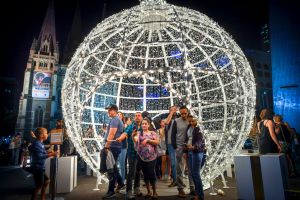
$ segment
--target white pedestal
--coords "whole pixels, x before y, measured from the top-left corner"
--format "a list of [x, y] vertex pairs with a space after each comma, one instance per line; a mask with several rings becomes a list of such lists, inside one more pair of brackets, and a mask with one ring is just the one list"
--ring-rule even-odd
[[[56, 179], [57, 177], [57, 193], [67, 193], [72, 191], [77, 185], [77, 156], [69, 156], [67, 157], [62, 157], [58, 158], [58, 169]], [[50, 178], [50, 160], [49, 157], [46, 161], [46, 173]]]
[[279, 199], [283, 200], [286, 199], [285, 192], [284, 192], [288, 187], [288, 182], [287, 177], [288, 177], [286, 160], [284, 155], [282, 154], [268, 154], [264, 155], [260, 155], [260, 159], [262, 176], [265, 200], [270, 200]]
[[240, 155], [234, 156], [235, 172], [236, 186], [237, 184], [238, 199], [248, 200], [263, 199], [263, 191], [261, 174], [260, 165], [260, 161], [259, 154], [242, 154]]
[[226, 166], [226, 171], [227, 177], [233, 178], [231, 177], [233, 177], [231, 163], [227, 163]]

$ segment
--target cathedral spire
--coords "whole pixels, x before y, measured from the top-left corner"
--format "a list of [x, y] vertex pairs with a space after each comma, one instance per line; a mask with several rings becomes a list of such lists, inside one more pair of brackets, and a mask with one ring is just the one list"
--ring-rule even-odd
[[50, 54], [58, 53], [58, 45], [56, 39], [55, 17], [54, 12], [54, 1], [52, 0], [50, 0], [47, 12], [43, 22], [42, 28], [39, 35], [37, 42], [37, 51], [39, 51], [42, 53], [48, 53], [46, 54], [52, 53]]
[[62, 61], [63, 64], [68, 64], [70, 61], [76, 49], [82, 41], [82, 24], [80, 10], [79, 2], [77, 0], [77, 6], [76, 4], [75, 12], [72, 24], [71, 29], [68, 35], [66, 44], [64, 49]]
[[102, 21], [106, 18], [106, 14], [107, 4], [107, 0], [104, 0], [103, 5], [102, 13], [101, 20]]

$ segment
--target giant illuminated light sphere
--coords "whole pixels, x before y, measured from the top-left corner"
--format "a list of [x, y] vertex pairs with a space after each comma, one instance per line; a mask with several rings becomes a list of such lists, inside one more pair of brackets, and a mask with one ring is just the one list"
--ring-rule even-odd
[[91, 168], [96, 172], [99, 165], [99, 151], [102, 147], [102, 141], [103, 135], [102, 126], [110, 121], [104, 108], [111, 103], [117, 104], [121, 112], [131, 116], [137, 111], [147, 111], [153, 116], [168, 112], [169, 106], [187, 104], [192, 113], [203, 126], [208, 152], [207, 162], [201, 171], [203, 180], [205, 184], [213, 180], [224, 171], [226, 164], [232, 162], [232, 157], [238, 153], [251, 127], [255, 104], [255, 81], [249, 64], [244, 54], [228, 33], [223, 30], [218, 24], [205, 15], [193, 10], [168, 4], [162, 0], [142, 0], [140, 5], [113, 15], [97, 25], [83, 41], [72, 58], [65, 76], [62, 92], [62, 99], [63, 113], [66, 125], [77, 150]]

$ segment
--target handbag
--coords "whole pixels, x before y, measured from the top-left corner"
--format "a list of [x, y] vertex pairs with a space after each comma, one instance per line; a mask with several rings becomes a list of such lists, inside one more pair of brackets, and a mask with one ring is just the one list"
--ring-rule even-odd
[[107, 172], [108, 171], [106, 163], [107, 154], [106, 153], [105, 148], [103, 148], [100, 152], [100, 165], [99, 172], [103, 174]]
[[158, 157], [166, 154], [166, 151], [162, 149], [161, 145], [161, 141], [162, 142], [160, 138], [161, 136], [160, 137], [161, 133], [160, 135], [160, 130], [158, 130], [159, 142], [157, 146], [156, 144], [156, 149], [157, 155]]
[[164, 155], [165, 154], [164, 149], [163, 151], [160, 144], [158, 144], [157, 146], [156, 144], [156, 149], [157, 155], [158, 157]]
[[283, 137], [284, 141], [279, 141], [280, 145], [281, 143], [282, 149], [282, 153], [287, 153], [288, 152], [290, 148], [290, 144], [287, 143], [284, 135], [283, 132], [281, 125], [280, 126], [280, 131]]

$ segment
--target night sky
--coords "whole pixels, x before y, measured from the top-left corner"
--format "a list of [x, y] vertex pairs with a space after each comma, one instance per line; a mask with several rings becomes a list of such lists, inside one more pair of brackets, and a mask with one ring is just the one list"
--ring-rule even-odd
[[[21, 88], [23, 83], [23, 76], [27, 61], [31, 44], [34, 37], [38, 37], [46, 12], [48, 5], [48, 0], [28, 0], [24, 1], [10, 0], [1, 6], [1, 29], [2, 49], [1, 63], [0, 76], [13, 77], [17, 78]], [[228, 32], [242, 49], [261, 49], [261, 39], [260, 35], [261, 27], [268, 22], [268, 8], [267, 4], [268, 0], [175, 0], [167, 0], [168, 3], [187, 7], [204, 13], [215, 21]], [[62, 54], [64, 46], [72, 21], [77, 0], [55, 0], [55, 9], [57, 40], [59, 41], [60, 51]], [[83, 29], [83, 34], [87, 35], [101, 20], [103, 4], [103, 0], [78, 0], [80, 5]], [[106, 17], [138, 4], [139, 0], [107, 0], [107, 12]]]

